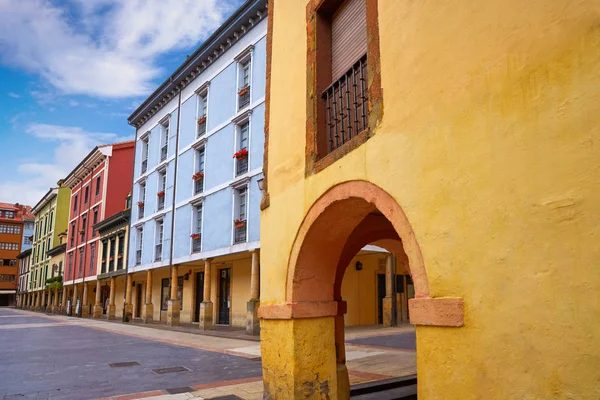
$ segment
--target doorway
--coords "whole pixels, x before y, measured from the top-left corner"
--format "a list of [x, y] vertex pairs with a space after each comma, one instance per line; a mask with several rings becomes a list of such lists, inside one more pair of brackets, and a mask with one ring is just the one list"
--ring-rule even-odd
[[194, 322], [200, 322], [200, 306], [203, 300], [204, 290], [204, 272], [197, 272], [196, 275], [196, 284], [195, 309]]
[[377, 274], [377, 288], [378, 320], [378, 324], [383, 324], [383, 300], [386, 294], [385, 291], [386, 290], [385, 274]]
[[230, 268], [220, 269], [219, 286], [219, 299], [218, 320], [218, 324], [229, 325], [230, 321]]
[[143, 284], [139, 283], [138, 285], [137, 283], [136, 296], [136, 301], [135, 318], [140, 318], [141, 316], [142, 296]]
[[107, 313], [107, 311], [109, 300], [110, 290], [110, 286], [106, 285], [105, 285], [101, 287], [101, 298], [103, 311], [103, 315]]

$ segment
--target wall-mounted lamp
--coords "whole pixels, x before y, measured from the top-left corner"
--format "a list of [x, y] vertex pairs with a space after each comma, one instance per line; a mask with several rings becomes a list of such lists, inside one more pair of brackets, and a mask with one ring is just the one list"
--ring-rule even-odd
[[355, 267], [357, 271], [361, 271], [363, 268], [363, 264], [359, 261], [357, 261], [355, 265]]
[[257, 182], [259, 190], [262, 191], [263, 189], [264, 178], [262, 178], [257, 181]]

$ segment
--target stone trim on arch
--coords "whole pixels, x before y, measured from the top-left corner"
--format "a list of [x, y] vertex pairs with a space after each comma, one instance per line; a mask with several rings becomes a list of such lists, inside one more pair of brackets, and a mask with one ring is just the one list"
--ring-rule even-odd
[[306, 215], [299, 229], [290, 254], [286, 284], [286, 301], [280, 304], [262, 305], [259, 310], [259, 317], [263, 319], [284, 319], [325, 317], [338, 315], [338, 302], [333, 298], [329, 301], [314, 300], [311, 298], [309, 285], [298, 285], [298, 275], [304, 279], [311, 276], [310, 272], [302, 271], [298, 264], [303, 251], [309, 251], [304, 246], [313, 226], [323, 214], [337, 207], [345, 200], [364, 200], [369, 206], [363, 205], [363, 212], [368, 212], [369, 207], [380, 212], [389, 221], [400, 238], [404, 250], [408, 258], [410, 271], [415, 289], [415, 298], [409, 301], [409, 311], [412, 324], [442, 326], [462, 326], [464, 322], [464, 306], [461, 298], [431, 298], [427, 276], [421, 251], [407, 217], [395, 199], [381, 188], [367, 181], [348, 181], [332, 187], [315, 202]]

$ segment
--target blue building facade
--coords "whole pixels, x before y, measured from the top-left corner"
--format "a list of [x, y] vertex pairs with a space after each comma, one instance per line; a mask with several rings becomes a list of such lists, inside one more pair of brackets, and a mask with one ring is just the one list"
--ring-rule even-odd
[[247, 302], [258, 299], [257, 288], [261, 190], [264, 138], [267, 12], [265, 0], [250, 0], [245, 2], [232, 16], [187, 59], [185, 63], [130, 116], [129, 123], [136, 127], [136, 141], [128, 270], [135, 283], [132, 296], [133, 317], [166, 320], [172, 288], [177, 285], [180, 322], [198, 322], [201, 327], [208, 328], [215, 324], [248, 326]]

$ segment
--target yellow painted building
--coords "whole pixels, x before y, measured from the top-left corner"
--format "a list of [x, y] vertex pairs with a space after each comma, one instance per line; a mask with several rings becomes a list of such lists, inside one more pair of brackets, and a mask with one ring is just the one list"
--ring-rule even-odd
[[[439, 2], [365, 0], [365, 32], [349, 32], [340, 21], [340, 1], [270, 1], [269, 12], [265, 177], [261, 221], [261, 338], [264, 387], [268, 398], [348, 398], [341, 323], [347, 304], [339, 293], [339, 257], [353, 257], [351, 242], [380, 241], [397, 257], [406, 256], [416, 296], [410, 303], [410, 317], [416, 328], [419, 399], [600, 399], [600, 329], [599, 276], [594, 267], [598, 258], [600, 132], [600, 2], [595, 0]], [[354, 37], [355, 48], [345, 49], [339, 37]]]

